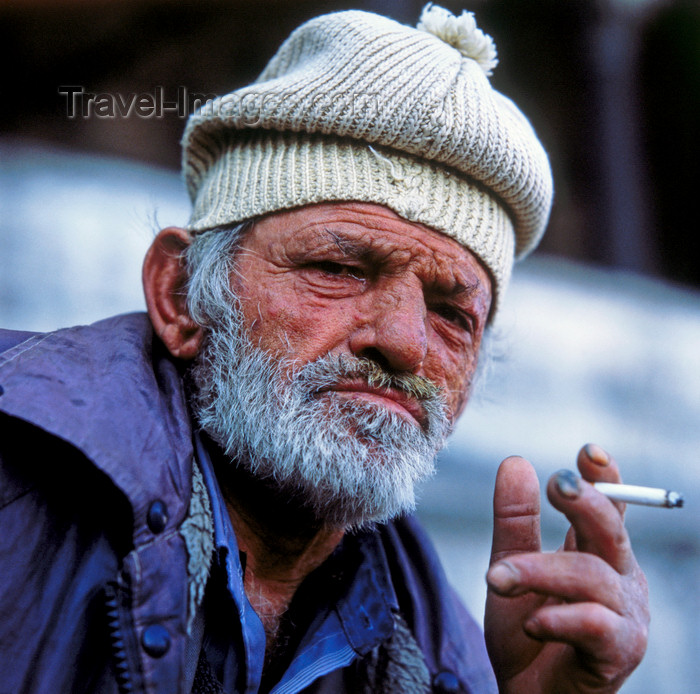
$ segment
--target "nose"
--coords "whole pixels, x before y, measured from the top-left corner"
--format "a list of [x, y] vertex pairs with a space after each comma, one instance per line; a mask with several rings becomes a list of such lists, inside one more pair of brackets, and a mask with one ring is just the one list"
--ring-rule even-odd
[[425, 359], [428, 349], [426, 323], [427, 311], [421, 286], [412, 286], [406, 282], [395, 282], [390, 286], [379, 287], [365, 295], [364, 319], [351, 335], [349, 346], [354, 356], [371, 358], [393, 371], [417, 372]]

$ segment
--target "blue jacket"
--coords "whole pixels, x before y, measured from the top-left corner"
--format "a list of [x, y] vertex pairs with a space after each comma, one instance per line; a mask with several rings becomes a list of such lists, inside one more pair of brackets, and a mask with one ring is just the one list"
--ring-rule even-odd
[[[154, 337], [147, 315], [134, 314], [46, 334], [0, 331], [0, 692], [109, 692], [128, 691], [171, 694], [184, 692], [196, 653], [188, 636], [188, 554], [180, 528], [187, 515], [192, 489], [193, 435], [182, 384], [182, 368]], [[374, 531], [388, 559], [397, 597], [432, 677], [434, 691], [495, 693], [495, 682], [480, 631], [449, 587], [434, 551], [415, 519], [405, 518]], [[338, 610], [343, 629], [351, 635], [358, 611]]]

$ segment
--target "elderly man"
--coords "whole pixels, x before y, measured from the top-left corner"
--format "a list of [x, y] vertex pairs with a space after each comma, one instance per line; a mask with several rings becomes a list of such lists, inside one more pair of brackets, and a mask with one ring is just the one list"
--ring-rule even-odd
[[428, 6], [416, 30], [361, 11], [315, 18], [291, 34], [255, 84], [208, 104], [191, 118], [184, 137], [184, 169], [194, 208], [189, 226], [162, 230], [147, 253], [143, 276], [149, 316], [124, 316], [47, 335], [5, 334], [0, 358], [3, 551], [1, 592], [2, 690], [17, 692], [445, 692], [615, 692], [644, 652], [647, 620], [645, 582], [629, 546], [620, 510], [588, 482], [620, 480], [616, 464], [596, 445], [583, 448], [577, 463], [582, 477], [562, 472], [550, 481], [547, 495], [573, 526], [560, 553], [540, 553], [537, 479], [529, 463], [516, 457], [503, 462], [496, 481], [493, 561], [487, 577], [486, 639], [455, 597], [421, 528], [412, 517], [415, 484], [432, 472], [434, 458], [467, 402], [485, 332], [502, 298], [513, 260], [534, 248], [546, 224], [552, 194], [547, 158], [522, 113], [490, 87], [487, 75], [495, 64], [495, 48], [471, 17]]

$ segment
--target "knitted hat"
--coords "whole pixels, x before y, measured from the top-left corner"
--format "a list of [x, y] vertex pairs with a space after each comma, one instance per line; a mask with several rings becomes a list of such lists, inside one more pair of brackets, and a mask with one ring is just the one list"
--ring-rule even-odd
[[323, 201], [363, 201], [385, 205], [409, 221], [422, 223], [455, 239], [479, 257], [494, 279], [494, 306], [508, 282], [514, 257], [522, 257], [536, 246], [546, 226], [552, 198], [552, 180], [547, 156], [528, 122], [512, 102], [492, 88], [487, 77], [497, 61], [493, 41], [477, 28], [471, 12], [456, 17], [443, 8], [427, 5], [416, 29], [367, 12], [347, 11], [320, 16], [302, 25], [285, 41], [255, 83], [207, 103], [190, 117], [183, 138], [183, 169], [193, 208], [189, 226], [192, 233], [244, 220], [259, 215]]

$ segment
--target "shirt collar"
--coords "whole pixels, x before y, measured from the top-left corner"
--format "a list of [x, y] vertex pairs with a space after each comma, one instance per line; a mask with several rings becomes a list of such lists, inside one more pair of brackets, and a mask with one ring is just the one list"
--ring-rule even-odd
[[[364, 655], [390, 636], [394, 628], [393, 612], [398, 611], [398, 601], [391, 578], [388, 562], [378, 533], [371, 529], [346, 536], [338, 552], [345, 553], [350, 545], [357, 549], [350, 553], [356, 558], [347, 569], [346, 590], [336, 603], [333, 611], [337, 614], [347, 641], [355, 653]], [[243, 568], [235, 535], [217, 479], [213, 463], [200, 434], [195, 433], [195, 448], [205, 482], [211, 498], [215, 546], [220, 557], [226, 557], [227, 569], [235, 571], [239, 580], [232, 581], [229, 575], [229, 589], [237, 605], [248, 604], [243, 593]]]

